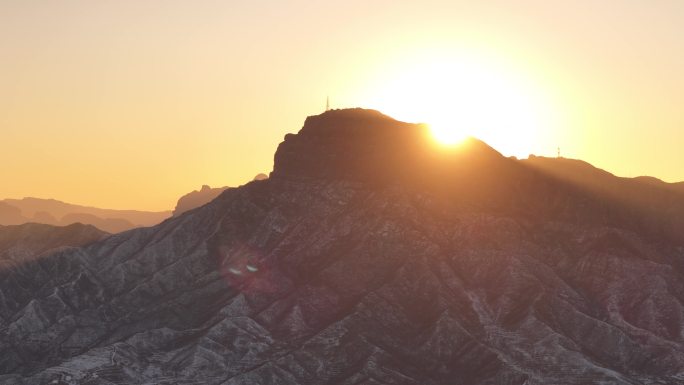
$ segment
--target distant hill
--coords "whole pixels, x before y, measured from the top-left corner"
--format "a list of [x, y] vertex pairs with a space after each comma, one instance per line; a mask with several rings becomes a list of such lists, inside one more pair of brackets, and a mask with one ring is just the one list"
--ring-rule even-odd
[[21, 210], [18, 208], [9, 204], [0, 201], [0, 225], [13, 225], [20, 224], [26, 222], [26, 218], [22, 214]]
[[122, 232], [136, 227], [142, 227], [136, 225], [125, 219], [119, 218], [101, 218], [93, 214], [81, 213], [71, 213], [66, 215], [62, 219], [61, 223], [78, 223], [89, 224], [112, 233]]
[[138, 227], [145, 227], [157, 224], [171, 216], [171, 211], [153, 212], [130, 210], [118, 210], [97, 208], [72, 204], [52, 199], [44, 199], [28, 197], [21, 199], [7, 199], [0, 201], [0, 225], [13, 225], [31, 222], [62, 226], [74, 223], [81, 223], [95, 226], [104, 231], [115, 233]]

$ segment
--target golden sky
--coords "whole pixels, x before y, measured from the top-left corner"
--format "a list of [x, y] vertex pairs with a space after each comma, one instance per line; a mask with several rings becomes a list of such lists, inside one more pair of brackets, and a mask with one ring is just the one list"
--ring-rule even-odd
[[0, 199], [36, 196], [101, 207], [158, 210], [172, 209], [178, 197], [205, 184], [216, 186], [243, 184], [259, 172], [270, 172], [274, 151], [285, 133], [298, 131], [306, 116], [322, 112], [328, 94], [334, 108], [362, 106], [379, 109], [398, 118], [415, 121], [439, 120], [440, 126], [466, 126], [481, 118], [491, 125], [467, 132], [483, 139], [507, 155], [554, 155], [559, 145], [564, 156], [582, 159], [621, 176], [653, 175], [668, 181], [684, 181], [684, 1], [675, 0], [361, 1], [77, 0], [6, 0], [0, 2], [0, 181]]

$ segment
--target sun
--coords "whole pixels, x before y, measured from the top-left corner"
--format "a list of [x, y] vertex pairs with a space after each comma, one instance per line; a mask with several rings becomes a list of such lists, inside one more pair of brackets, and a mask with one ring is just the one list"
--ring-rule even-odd
[[541, 140], [550, 125], [551, 108], [546, 97], [536, 84], [521, 74], [501, 64], [480, 58], [475, 55], [422, 55], [415, 59], [406, 61], [384, 73], [373, 86], [367, 104], [399, 120], [427, 123], [436, 141], [444, 145], [454, 145], [471, 136], [483, 140], [506, 155], [526, 156]]
[[453, 145], [458, 144], [464, 140], [467, 136], [464, 132], [453, 128], [451, 125], [447, 124], [442, 125], [433, 123], [429, 124], [429, 125], [432, 136], [440, 143], [449, 146]]

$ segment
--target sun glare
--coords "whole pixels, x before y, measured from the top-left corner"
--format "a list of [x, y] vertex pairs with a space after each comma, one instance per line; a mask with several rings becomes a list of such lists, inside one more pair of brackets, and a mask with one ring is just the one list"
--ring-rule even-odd
[[463, 141], [467, 136], [463, 132], [453, 128], [452, 126], [448, 124], [430, 123], [429, 125], [432, 136], [440, 143], [446, 145], [454, 145], [459, 143]]
[[428, 123], [435, 141], [447, 145], [457, 144], [467, 137], [473, 136], [485, 141], [507, 155], [525, 156], [530, 153], [549, 127], [550, 108], [547, 101], [533, 83], [519, 74], [485, 60], [479, 60], [475, 57], [435, 55], [421, 57], [384, 73], [381, 80], [374, 85], [368, 104], [399, 120]]

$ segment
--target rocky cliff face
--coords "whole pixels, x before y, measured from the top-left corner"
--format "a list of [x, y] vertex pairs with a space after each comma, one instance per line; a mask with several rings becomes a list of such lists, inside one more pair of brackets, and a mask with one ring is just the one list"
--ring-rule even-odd
[[63, 250], [4, 272], [0, 285], [0, 374], [0, 384], [41, 384], [53, 381], [74, 384], [444, 384], [482, 385], [611, 384], [681, 384], [684, 380], [684, 246], [665, 226], [645, 226], [644, 213], [509, 159], [476, 140], [451, 151], [432, 146], [424, 127], [397, 122], [374, 111], [344, 109], [309, 118], [298, 135], [288, 135], [278, 149], [271, 178], [226, 191], [209, 204], [155, 226], [122, 233], [82, 248]]

